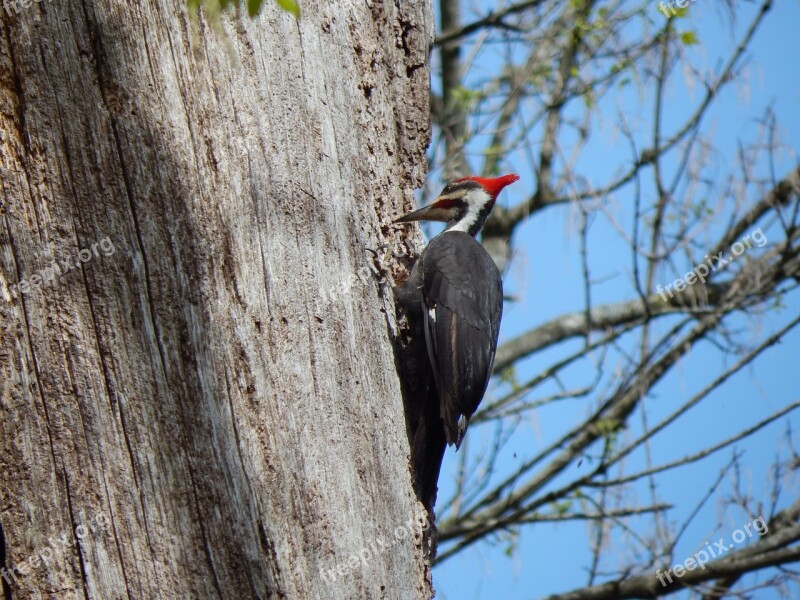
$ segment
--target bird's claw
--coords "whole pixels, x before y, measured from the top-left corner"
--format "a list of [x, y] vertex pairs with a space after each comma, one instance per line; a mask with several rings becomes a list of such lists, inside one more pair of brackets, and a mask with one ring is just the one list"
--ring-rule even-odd
[[367, 246], [365, 246], [365, 250], [371, 253], [377, 258], [379, 257], [378, 253], [384, 250], [391, 248], [391, 244], [383, 244], [374, 249]]

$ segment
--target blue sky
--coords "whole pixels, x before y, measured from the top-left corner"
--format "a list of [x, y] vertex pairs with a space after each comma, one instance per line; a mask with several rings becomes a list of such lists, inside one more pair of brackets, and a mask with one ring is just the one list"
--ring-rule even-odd
[[[535, 598], [585, 585], [590, 557], [585, 522], [526, 526], [512, 547], [506, 541], [478, 543], [433, 569], [437, 598], [449, 600]], [[739, 140], [752, 141], [759, 131], [759, 119], [768, 105], [776, 114], [782, 141], [789, 148], [800, 149], [800, 70], [798, 66], [800, 2], [776, 2], [756, 35], [745, 70], [746, 85], [733, 84], [724, 91], [704, 124], [713, 132], [718, 154], [712, 157], [709, 174], [722, 178], [732, 167]], [[506, 306], [500, 342], [567, 312], [584, 309], [577, 212], [567, 205], [542, 210], [520, 228], [515, 237], [517, 259], [506, 280], [506, 292], [520, 297], [520, 302]], [[796, 329], [754, 363], [731, 379], [651, 445], [655, 464], [688, 454], [721, 440], [800, 398], [800, 384], [794, 374], [800, 354], [800, 332]], [[694, 29], [701, 44], [688, 47], [676, 69], [714, 70], [731, 46], [731, 39], [740, 39], [754, 12], [753, 5], [741, 5], [734, 37], [717, 3], [697, 0], [690, 4], [687, 18], [678, 20], [678, 30]], [[500, 457], [500, 467], [509, 469], [584, 418], [599, 398], [595, 396], [545, 407], [519, 425]], [[652, 422], [668, 414], [736, 360], [705, 344], [687, 360], [681, 361], [647, 399]], [[607, 220], [595, 219], [589, 234], [589, 259], [594, 277], [608, 276], [607, 282], [593, 289], [594, 304], [632, 299], [630, 277], [629, 248]], [[732, 455], [730, 448], [702, 462], [667, 474], [659, 479], [659, 500], [675, 505], [668, 518], [678, 525], [697, 506]], [[800, 413], [792, 413], [736, 447], [749, 469], [741, 475], [753, 497], [768, 497], [770, 481], [766, 470], [785, 443], [780, 441], [789, 422], [795, 432], [800, 430]], [[592, 141], [577, 168], [597, 188], [610, 179], [609, 165], [621, 165], [629, 155], [626, 140], [602, 135], [595, 128]], [[701, 99], [702, 89], [690, 89], [681, 75], [671, 79], [664, 115], [664, 131], [670, 131], [684, 121]], [[714, 499], [700, 510], [674, 551], [678, 562], [702, 548], [722, 510]], [[649, 131], [653, 105], [633, 89], [610, 94], [597, 108], [608, 111], [605, 126], [613, 123], [615, 110], [622, 107], [631, 120]], [[758, 316], [739, 316], [733, 322], [743, 333], [762, 336], [798, 314], [800, 303], [796, 293], [782, 307]], [[521, 382], [553, 363], [553, 358], [579, 349], [584, 341], [575, 339], [524, 360], [518, 369]], [[522, 162], [512, 159], [505, 166], [521, 174], [522, 180], [503, 192], [503, 201], [510, 205], [534, 191], [535, 181]], [[745, 515], [729, 509], [715, 538], [729, 536], [759, 515]], [[451, 448], [444, 461], [440, 498], [448, 497], [458, 458]], [[630, 191], [623, 191], [609, 201], [623, 225], [631, 222]], [[608, 550], [608, 569], [629, 558], [629, 540], [615, 538]], [[471, 428], [470, 451], [481, 451], [494, 434], [491, 427]], [[795, 155], [787, 151], [775, 168], [779, 178], [798, 163]], [[593, 375], [593, 370], [583, 367], [569, 370], [577, 386]], [[628, 474], [643, 467], [640, 453], [625, 464]], [[779, 507], [797, 498], [797, 488], [786, 488]], [[759, 591], [758, 598], [778, 598], [777, 591]], [[666, 272], [660, 280], [665, 286], [677, 276]], [[652, 520], [645, 517], [638, 522], [644, 530], [650, 527]], [[655, 326], [664, 332], [671, 322], [667, 318]], [[586, 466], [572, 465], [566, 477]], [[653, 1], [653, 21], [661, 18]], [[641, 503], [647, 504], [646, 490], [641, 490]], [[728, 479], [721, 489], [730, 491]]]

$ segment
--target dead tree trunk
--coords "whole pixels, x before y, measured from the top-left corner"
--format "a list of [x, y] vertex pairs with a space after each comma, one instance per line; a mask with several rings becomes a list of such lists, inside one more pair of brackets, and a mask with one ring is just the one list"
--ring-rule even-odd
[[131, 2], [22, 0], [3, 9], [0, 43], [1, 128], [0, 289], [0, 521], [6, 544], [2, 575], [5, 598], [429, 598], [430, 580], [412, 518], [424, 513], [412, 494], [402, 405], [388, 329], [394, 310], [366, 268], [366, 248], [392, 241], [400, 234], [387, 226], [423, 179], [428, 131], [428, 51], [433, 28], [429, 3], [304, 2], [299, 22], [269, 1], [257, 19], [224, 13], [216, 27], [188, 15], [185, 0]]

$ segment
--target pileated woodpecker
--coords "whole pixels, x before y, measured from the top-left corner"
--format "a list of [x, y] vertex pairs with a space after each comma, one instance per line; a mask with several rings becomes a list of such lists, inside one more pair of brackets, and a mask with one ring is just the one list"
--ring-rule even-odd
[[485, 393], [494, 362], [503, 302], [502, 281], [497, 267], [482, 245], [475, 240], [490, 213], [501, 190], [519, 179], [515, 173], [495, 178], [468, 177], [450, 182], [432, 204], [397, 219], [395, 223], [427, 220], [447, 222], [445, 230], [431, 240], [416, 262], [405, 286], [395, 289], [397, 301], [408, 315], [412, 338], [424, 336], [425, 346], [417, 343], [416, 356], [411, 356], [404, 375], [415, 380], [408, 385], [415, 397], [408, 421], [411, 442], [415, 490], [421, 501], [432, 511], [439, 473], [446, 445], [460, 446], [469, 422]]

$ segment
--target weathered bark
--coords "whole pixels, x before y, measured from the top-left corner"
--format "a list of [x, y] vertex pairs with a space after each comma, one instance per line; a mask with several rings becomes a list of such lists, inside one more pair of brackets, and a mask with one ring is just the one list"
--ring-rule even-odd
[[[269, 2], [256, 20], [223, 14], [218, 29], [188, 17], [185, 2], [44, 1], [4, 15], [0, 43], [0, 86], [2, 217], [0, 265], [0, 519], [6, 542], [5, 567], [13, 598], [399, 598], [430, 597], [430, 580], [419, 535], [408, 534], [409, 519], [424, 512], [412, 493], [403, 411], [388, 329], [394, 310], [372, 276], [366, 277], [367, 247], [394, 241], [400, 232], [386, 226], [423, 179], [428, 132], [428, 50], [432, 34], [430, 3], [305, 2], [299, 23]], [[35, 566], [30, 559], [50, 548], [49, 562]]]

